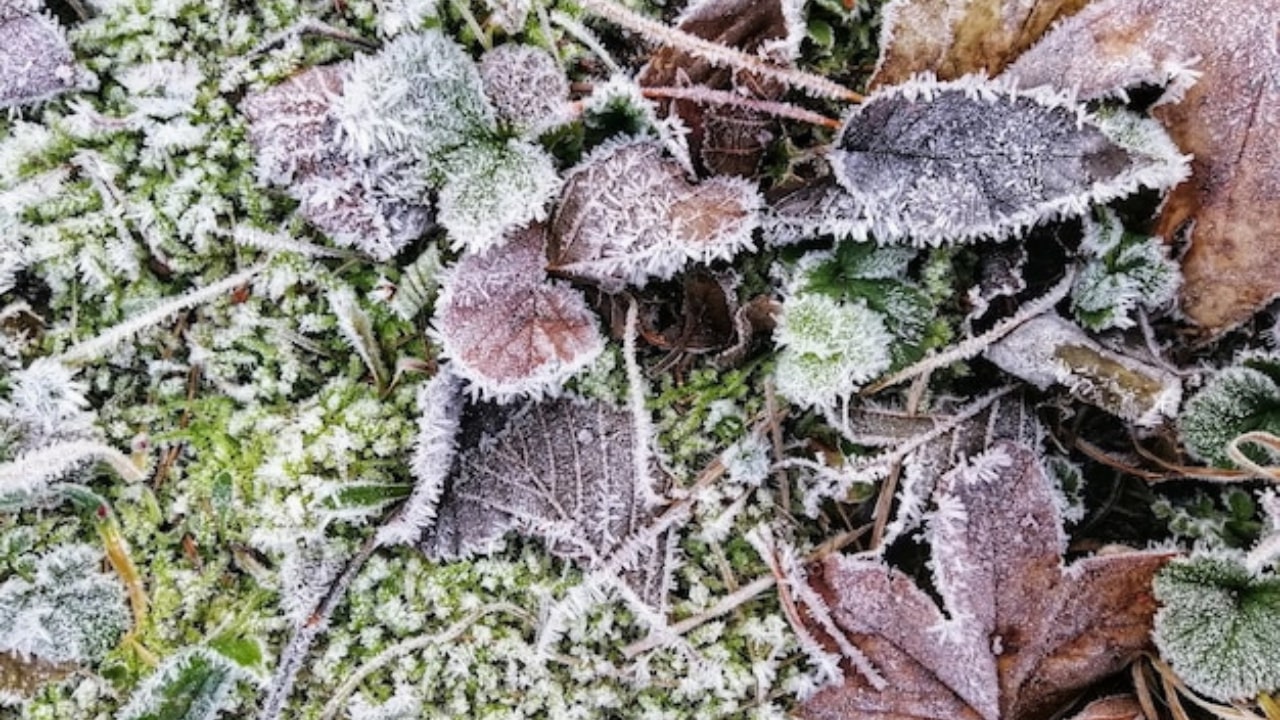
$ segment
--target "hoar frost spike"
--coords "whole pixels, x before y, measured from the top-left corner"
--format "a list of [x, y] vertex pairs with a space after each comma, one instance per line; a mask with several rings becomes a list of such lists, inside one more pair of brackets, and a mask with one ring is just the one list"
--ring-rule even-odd
[[872, 94], [846, 121], [831, 159], [834, 176], [852, 199], [860, 217], [842, 219], [851, 231], [864, 225], [879, 243], [910, 242], [928, 245], [1012, 236], [1038, 223], [1079, 216], [1091, 206], [1131, 194], [1143, 187], [1164, 189], [1186, 177], [1186, 162], [1156, 126], [1119, 114], [1091, 114], [1066, 97], [1045, 90], [1023, 91], [1006, 82], [968, 75], [959, 80], [944, 83], [925, 77]]

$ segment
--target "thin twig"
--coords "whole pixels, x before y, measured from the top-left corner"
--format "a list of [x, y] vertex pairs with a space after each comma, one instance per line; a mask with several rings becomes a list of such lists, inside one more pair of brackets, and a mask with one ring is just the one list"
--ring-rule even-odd
[[987, 332], [964, 341], [942, 352], [931, 355], [910, 366], [870, 384], [858, 393], [864, 396], [874, 394], [886, 388], [916, 377], [945, 367], [953, 363], [969, 359], [979, 354], [1029, 320], [1050, 310], [1068, 294], [1073, 284], [1075, 273], [1073, 268], [1069, 268], [1063, 278], [1045, 294], [1029, 303], [1015, 315], [1002, 321]]
[[751, 110], [771, 116], [789, 119], [831, 129], [839, 129], [842, 124], [839, 120], [783, 102], [771, 101], [747, 97], [733, 92], [713, 89], [701, 86], [684, 87], [642, 87], [641, 92], [647, 98], [682, 100], [703, 104], [725, 105]]
[[327, 627], [334, 611], [345, 595], [346, 591], [378, 546], [378, 533], [371, 533], [334, 582], [306, 620], [296, 628], [293, 636], [281, 654], [279, 663], [269, 685], [270, 690], [264, 701], [263, 708], [258, 720], [276, 720], [289, 698], [297, 676], [314, 642]]
[[581, 6], [586, 10], [658, 43], [673, 47], [701, 58], [716, 66], [740, 68], [764, 77], [779, 81], [819, 98], [839, 99], [856, 103], [864, 100], [861, 94], [821, 76], [773, 64], [759, 56], [746, 53], [663, 24], [645, 17], [611, 0], [581, 0]]

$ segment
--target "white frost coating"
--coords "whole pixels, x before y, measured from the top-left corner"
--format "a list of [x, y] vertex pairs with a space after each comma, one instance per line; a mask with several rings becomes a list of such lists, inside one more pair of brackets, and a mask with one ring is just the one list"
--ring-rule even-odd
[[453, 247], [479, 253], [501, 244], [507, 231], [546, 219], [548, 203], [560, 188], [560, 180], [551, 157], [539, 147], [523, 140], [513, 139], [501, 146], [477, 143], [459, 148], [448, 159], [449, 178], [440, 191], [438, 201], [438, 221], [448, 230]]
[[423, 530], [435, 522], [437, 506], [456, 453], [456, 441], [462, 406], [461, 382], [445, 368], [419, 390], [417, 401], [419, 410], [418, 433], [409, 468], [415, 480], [414, 490], [395, 518], [378, 530], [377, 545], [412, 544], [419, 540]]
[[628, 285], [642, 286], [651, 279], [668, 279], [690, 263], [730, 259], [739, 252], [753, 249], [761, 198], [755, 185], [741, 178], [715, 177], [696, 185], [687, 182], [679, 165], [664, 157], [661, 146], [649, 140], [623, 139], [603, 143], [567, 174], [560, 205], [551, 227], [550, 266], [557, 272], [597, 283], [606, 290], [615, 292]]
[[[223, 710], [237, 682], [253, 678], [251, 674], [221, 654], [202, 646], [190, 646], [170, 657], [140, 684], [128, 702], [117, 716], [117, 720], [136, 720], [152, 717], [161, 709], [171, 709], [174, 704], [182, 704], [186, 720], [212, 720]], [[191, 672], [201, 673], [201, 681], [193, 687], [187, 687], [182, 674]]]
[[97, 81], [95, 76], [75, 63], [75, 58], [60, 24], [51, 16], [42, 12], [22, 14], [24, 9], [11, 6], [0, 19], [0, 36], [5, 40], [0, 45], [0, 109], [37, 104], [72, 90], [95, 88]]
[[917, 0], [891, 0], [880, 9], [882, 19], [878, 47], [888, 49], [880, 53], [872, 77], [877, 77], [897, 46], [896, 36], [900, 28], [909, 28], [909, 32], [926, 37], [926, 45], [935, 48], [946, 48], [952, 46], [954, 34], [952, 29], [970, 4], [963, 2], [946, 2], [944, 12], [939, 13], [935, 3], [922, 3]]
[[138, 482], [146, 478], [129, 458], [111, 447], [93, 441], [74, 441], [50, 445], [22, 455], [0, 466], [0, 495], [34, 492], [55, 481], [84, 463], [95, 460], [105, 461], [125, 479], [131, 482]]
[[1181, 380], [1171, 373], [1105, 349], [1073, 324], [1056, 315], [1045, 315], [1028, 321], [986, 350], [985, 357], [1005, 371], [1043, 390], [1055, 384], [1063, 385], [1076, 397], [1141, 426], [1151, 426], [1176, 415], [1182, 395]]

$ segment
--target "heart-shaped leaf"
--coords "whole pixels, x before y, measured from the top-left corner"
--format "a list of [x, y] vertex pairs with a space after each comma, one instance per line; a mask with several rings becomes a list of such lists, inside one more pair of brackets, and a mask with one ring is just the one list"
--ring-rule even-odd
[[93, 85], [92, 76], [77, 65], [63, 30], [56, 20], [46, 14], [37, 12], [25, 12], [26, 8], [8, 7], [0, 10], [0, 84], [0, 109], [38, 103], [79, 87]]
[[518, 232], [508, 243], [483, 254], [464, 256], [444, 279], [433, 328], [442, 346], [442, 354], [453, 361], [453, 370], [483, 396], [504, 399], [519, 395], [538, 395], [556, 388], [568, 377], [591, 362], [604, 348], [596, 316], [590, 311], [581, 293], [565, 284], [548, 280], [543, 269], [546, 235], [544, 225], [534, 225]]

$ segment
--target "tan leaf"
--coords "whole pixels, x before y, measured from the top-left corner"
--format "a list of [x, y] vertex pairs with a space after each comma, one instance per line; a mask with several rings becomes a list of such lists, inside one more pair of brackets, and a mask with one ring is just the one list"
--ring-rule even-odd
[[879, 690], [863, 675], [850, 673], [844, 684], [821, 691], [801, 707], [804, 718], [886, 718], [1014, 720], [1047, 717], [1092, 683], [1122, 668], [1147, 646], [1155, 604], [1150, 591], [1151, 577], [1171, 556], [1160, 552], [1127, 552], [1091, 557], [1064, 567], [1061, 555], [1066, 545], [1053, 489], [1033, 449], [1003, 441], [970, 463], [945, 475], [936, 491], [936, 511], [928, 528], [936, 589], [943, 602], [942, 609], [905, 574], [873, 558], [829, 557], [814, 585], [830, 604], [835, 621], [886, 681]]
[[1007, 70], [1022, 86], [1048, 84], [1077, 90], [1083, 98], [1103, 97], [1143, 84], [1169, 84], [1169, 89], [1153, 111], [1183, 152], [1193, 153], [1192, 178], [1175, 189], [1165, 203], [1156, 231], [1168, 239], [1192, 221], [1191, 245], [1183, 260], [1182, 306], [1187, 315], [1213, 334], [1237, 325], [1280, 294], [1280, 111], [1280, 43], [1276, 42], [1280, 18], [1280, 0], [1181, 0], [1100, 0], [1058, 26]]
[[472, 388], [489, 397], [502, 398], [518, 395], [538, 395], [556, 386], [566, 378], [592, 361], [604, 347], [597, 320], [579, 291], [558, 282], [549, 282], [543, 269], [546, 226], [535, 224], [519, 232], [510, 242], [481, 255], [465, 255], [445, 278], [434, 325], [444, 356], [454, 361], [454, 371], [469, 382]]
[[1053, 22], [1079, 11], [1090, 0], [903, 0], [895, 0], [884, 7], [880, 59], [870, 84], [871, 88], [902, 83], [915, 74], [931, 71], [941, 79], [954, 79], [966, 74], [983, 71], [992, 76], [1000, 73], [1006, 65], [1033, 44]]
[[71, 662], [56, 663], [32, 656], [28, 656], [11, 652], [0, 652], [0, 693], [10, 693], [22, 696], [31, 696], [44, 684], [59, 680], [75, 672], [78, 666]]

